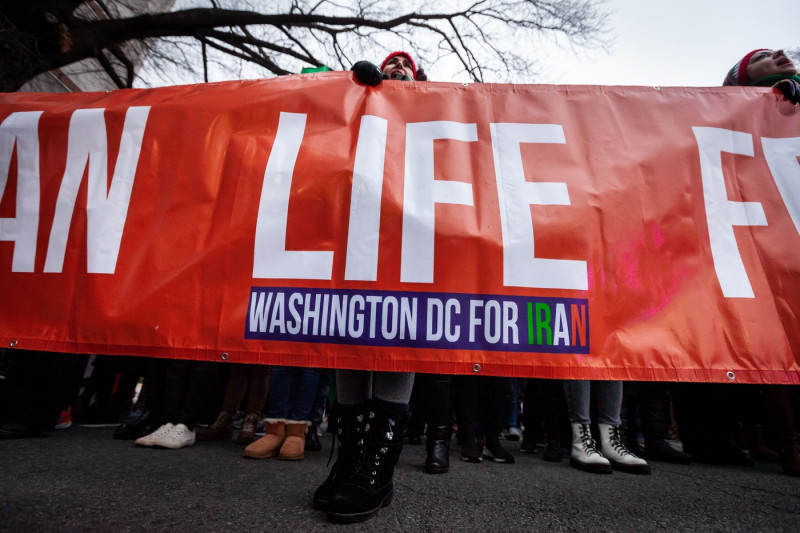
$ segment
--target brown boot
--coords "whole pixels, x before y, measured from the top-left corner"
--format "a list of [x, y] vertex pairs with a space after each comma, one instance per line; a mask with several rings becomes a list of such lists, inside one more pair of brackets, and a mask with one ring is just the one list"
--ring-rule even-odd
[[757, 425], [753, 426], [747, 426], [744, 428], [747, 447], [751, 455], [755, 459], [777, 462], [779, 459], [779, 454], [775, 451], [769, 448], [766, 442], [764, 434], [761, 426]]
[[308, 430], [308, 422], [302, 421], [291, 421], [286, 424], [286, 438], [280, 449], [279, 455], [279, 459], [284, 460], [300, 460], [304, 458], [305, 441], [305, 437]]
[[209, 441], [214, 440], [223, 440], [231, 437], [233, 426], [233, 420], [232, 413], [225, 411], [221, 411], [213, 424], [206, 428], [198, 428], [196, 434], [197, 439]]
[[258, 413], [248, 412], [244, 418], [240, 432], [236, 440], [237, 444], [249, 444], [253, 442], [255, 438], [255, 433], [256, 427], [260, 421], [261, 417]]
[[286, 425], [284, 420], [267, 419], [265, 426], [265, 435], [245, 448], [244, 455], [245, 457], [257, 459], [265, 459], [277, 455], [286, 438]]

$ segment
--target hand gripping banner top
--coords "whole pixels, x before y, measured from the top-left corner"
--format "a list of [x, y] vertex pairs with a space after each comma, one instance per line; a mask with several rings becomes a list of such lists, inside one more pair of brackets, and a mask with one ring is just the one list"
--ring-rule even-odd
[[358, 84], [347, 71], [263, 80], [100, 93], [0, 95], [0, 342], [3, 348], [151, 356], [298, 366], [581, 379], [663, 380], [798, 384], [800, 375], [800, 110], [766, 88], [673, 88], [385, 82], [374, 88]]

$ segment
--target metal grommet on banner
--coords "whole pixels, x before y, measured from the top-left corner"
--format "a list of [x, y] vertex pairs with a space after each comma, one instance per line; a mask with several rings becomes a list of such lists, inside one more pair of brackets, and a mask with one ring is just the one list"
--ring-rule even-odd
[[478, 373], [481, 371], [481, 365], [477, 363], [472, 366], [472, 368], [473, 372]]
[[657, 91], [660, 91], [661, 90], [660, 86], [654, 86], [653, 89]]
[[735, 373], [731, 371], [728, 371], [726, 374], [727, 378], [732, 381], [735, 380]]
[[18, 343], [18, 341], [17, 340], [13, 340], [9, 343], [9, 347], [14, 348]]
[[228, 353], [224, 352], [221, 354], [221, 358], [224, 362], [225, 361], [228, 359]]
[[464, 88], [468, 87], [468, 83], [466, 82], [462, 82], [462, 87], [466, 87]]

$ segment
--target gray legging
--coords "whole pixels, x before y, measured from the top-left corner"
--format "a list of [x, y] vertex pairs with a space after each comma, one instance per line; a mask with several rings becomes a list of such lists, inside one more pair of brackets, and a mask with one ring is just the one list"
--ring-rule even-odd
[[623, 381], [598, 381], [576, 380], [566, 380], [564, 384], [570, 423], [590, 424], [590, 407], [591, 391], [594, 387], [597, 402], [598, 422], [602, 424], [621, 425], [621, 411], [623, 391]]
[[409, 402], [414, 381], [415, 374], [408, 372], [381, 372], [350, 370], [336, 370], [336, 386], [338, 402], [345, 405], [359, 405], [373, 398], [396, 404], [405, 404]]

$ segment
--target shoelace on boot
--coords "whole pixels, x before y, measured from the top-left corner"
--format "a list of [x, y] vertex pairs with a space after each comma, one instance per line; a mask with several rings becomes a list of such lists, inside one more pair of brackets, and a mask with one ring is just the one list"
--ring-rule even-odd
[[622, 442], [622, 439], [620, 433], [620, 426], [611, 426], [610, 429], [609, 442], [614, 450], [621, 456], [633, 456], [633, 455]]
[[226, 429], [228, 425], [232, 423], [232, 417], [229, 412], [228, 413], [220, 414], [214, 422], [208, 429], [213, 430], [217, 430]]
[[598, 455], [602, 455], [598, 449], [597, 449], [595, 441], [591, 435], [590, 426], [588, 425], [581, 425], [580, 431], [580, 435], [582, 442], [584, 452], [588, 455], [596, 454]]
[[[367, 416], [368, 421], [364, 426], [363, 436], [358, 443], [360, 450], [360, 457], [357, 466], [350, 476], [348, 482], [353, 482], [358, 485], [374, 485], [376, 481], [381, 464], [389, 450], [388, 446], [382, 445], [380, 438], [370, 434], [370, 422], [375, 416], [375, 412], [369, 412]], [[393, 440], [395, 422], [392, 418], [388, 418], [388, 428], [383, 437], [389, 442]]]

